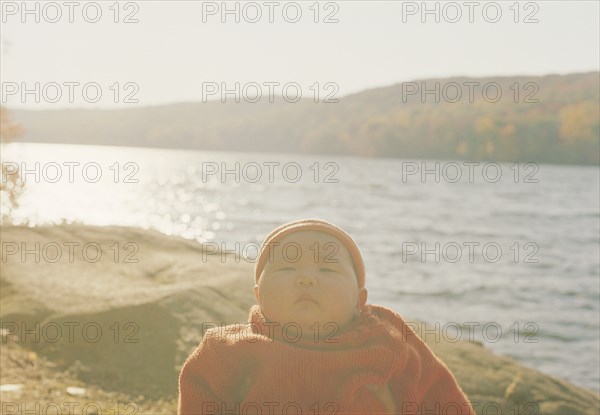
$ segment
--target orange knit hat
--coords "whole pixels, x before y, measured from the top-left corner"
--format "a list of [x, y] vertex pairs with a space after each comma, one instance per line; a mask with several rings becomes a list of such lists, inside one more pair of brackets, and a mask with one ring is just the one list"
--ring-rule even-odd
[[255, 265], [255, 283], [258, 284], [260, 276], [269, 256], [269, 251], [272, 244], [284, 236], [294, 232], [305, 231], [318, 231], [327, 233], [339, 239], [349, 251], [353, 259], [354, 265], [357, 275], [358, 287], [362, 289], [365, 285], [365, 267], [363, 259], [359, 249], [357, 245], [350, 235], [337, 226], [327, 221], [316, 219], [302, 219], [286, 223], [273, 230], [265, 239], [262, 244], [259, 256]]

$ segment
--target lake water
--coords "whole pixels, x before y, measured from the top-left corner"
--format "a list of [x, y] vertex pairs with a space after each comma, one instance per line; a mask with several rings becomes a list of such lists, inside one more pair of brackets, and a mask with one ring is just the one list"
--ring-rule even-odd
[[[471, 336], [499, 354], [509, 355], [529, 366], [599, 391], [600, 387], [600, 174], [599, 167], [451, 162], [426, 160], [366, 159], [351, 157], [277, 154], [256, 154], [112, 147], [13, 143], [3, 149], [2, 162], [19, 162], [28, 170], [25, 191], [15, 214], [16, 222], [28, 217], [32, 225], [76, 221], [97, 225], [127, 225], [153, 229], [243, 252], [251, 263], [258, 245], [273, 227], [296, 218], [317, 217], [332, 221], [347, 230], [359, 244], [366, 262], [369, 302], [389, 306], [408, 319], [421, 319], [440, 328], [429, 336], [466, 339]], [[71, 184], [68, 165], [72, 166]]]

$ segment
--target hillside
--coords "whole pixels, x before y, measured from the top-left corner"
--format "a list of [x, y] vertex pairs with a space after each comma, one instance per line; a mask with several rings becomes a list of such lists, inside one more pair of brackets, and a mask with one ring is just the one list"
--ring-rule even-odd
[[[579, 73], [581, 74], [482, 78], [458, 78], [418, 80], [370, 90], [340, 98], [338, 103], [314, 103], [310, 98], [289, 104], [281, 99], [271, 103], [265, 98], [257, 103], [209, 101], [205, 103], [190, 103], [108, 110], [78, 109], [40, 110], [13, 110], [10, 115], [26, 129], [20, 141], [236, 151], [336, 154], [376, 157], [518, 161], [579, 164], [600, 164], [600, 72]], [[435, 90], [437, 83], [439, 103], [433, 94], [421, 94], [427, 90]]]

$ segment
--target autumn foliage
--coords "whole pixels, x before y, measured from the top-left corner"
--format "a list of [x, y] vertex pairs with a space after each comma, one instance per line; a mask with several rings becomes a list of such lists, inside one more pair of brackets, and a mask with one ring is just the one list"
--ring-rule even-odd
[[[9, 166], [2, 156], [0, 187], [0, 223], [9, 221], [11, 212], [18, 206], [18, 198], [24, 188], [24, 184], [21, 180], [18, 172], [9, 171]], [[0, 146], [4, 147], [5, 143], [12, 141], [23, 133], [23, 129], [9, 118], [6, 108], [0, 107]]]

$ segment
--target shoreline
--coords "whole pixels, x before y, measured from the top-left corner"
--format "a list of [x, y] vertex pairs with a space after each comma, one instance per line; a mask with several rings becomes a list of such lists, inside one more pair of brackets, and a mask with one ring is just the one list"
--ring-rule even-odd
[[[71, 143], [54, 141], [50, 142], [42, 141], [20, 141], [2, 142], [1, 145], [10, 147], [13, 144], [25, 144], [59, 146], [80, 146], [105, 148], [107, 147], [124, 148], [132, 151], [137, 149], [180, 152], [204, 152], [227, 155], [238, 154], [248, 155], [248, 154], [291, 157], [297, 154], [292, 152], [242, 151], [188, 148], [140, 146], [94, 143]], [[373, 159], [402, 162], [403, 161], [434, 162], [462, 162], [497, 163], [501, 165], [512, 165], [515, 163], [528, 163], [531, 161], [518, 159], [510, 160], [480, 159], [458, 158], [433, 158], [429, 157], [415, 158], [406, 158], [382, 156], [373, 157], [344, 154], [310, 153], [306, 153], [305, 155], [320, 157], [324, 159], [348, 159], [352, 160], [357, 159]], [[542, 166], [565, 167], [575, 167], [595, 169], [600, 168], [600, 165], [595, 163], [575, 163], [566, 161], [564, 162], [536, 162], [536, 164]]]
[[[55, 395], [67, 397], [60, 376], [66, 372], [71, 383], [81, 383], [100, 402], [108, 406], [108, 396], [139, 402], [142, 408], [157, 413], [169, 410], [177, 398], [177, 374], [185, 359], [201, 340], [202, 323], [213, 321], [233, 323], [247, 321], [248, 311], [254, 300], [251, 291], [253, 284], [251, 263], [236, 262], [234, 254], [224, 254], [232, 260], [221, 261], [221, 253], [206, 250], [196, 241], [151, 230], [121, 226], [94, 226], [75, 223], [31, 227], [2, 224], [3, 261], [0, 275], [3, 331], [2, 342], [3, 365], [1, 384], [23, 384], [24, 390], [36, 390], [36, 394], [2, 391], [2, 400], [19, 399], [23, 402], [57, 399]], [[531, 402], [544, 414], [595, 414], [600, 412], [600, 399], [597, 392], [540, 372], [506, 356], [497, 355], [481, 344], [460, 340], [456, 343], [428, 340], [427, 345], [448, 366], [471, 401], [480, 403], [479, 409], [494, 403], [511, 413]], [[96, 343], [75, 330], [71, 339], [64, 335], [54, 342], [42, 332], [39, 339], [22, 337], [18, 327], [82, 327], [94, 323], [101, 328], [103, 335]], [[18, 373], [28, 367], [31, 352], [36, 356], [37, 369], [57, 387], [39, 395], [39, 384]], [[40, 262], [35, 262], [33, 253], [28, 254], [25, 261], [10, 251], [23, 242], [30, 248], [37, 242], [47, 251], [40, 254]], [[74, 247], [73, 255], [65, 255], [53, 263], [42, 260], [52, 258], [54, 244]], [[87, 259], [75, 249], [86, 244], [90, 247]], [[92, 247], [100, 247], [102, 254], [96, 261]], [[423, 323], [406, 316], [402, 316], [407, 321]]]

